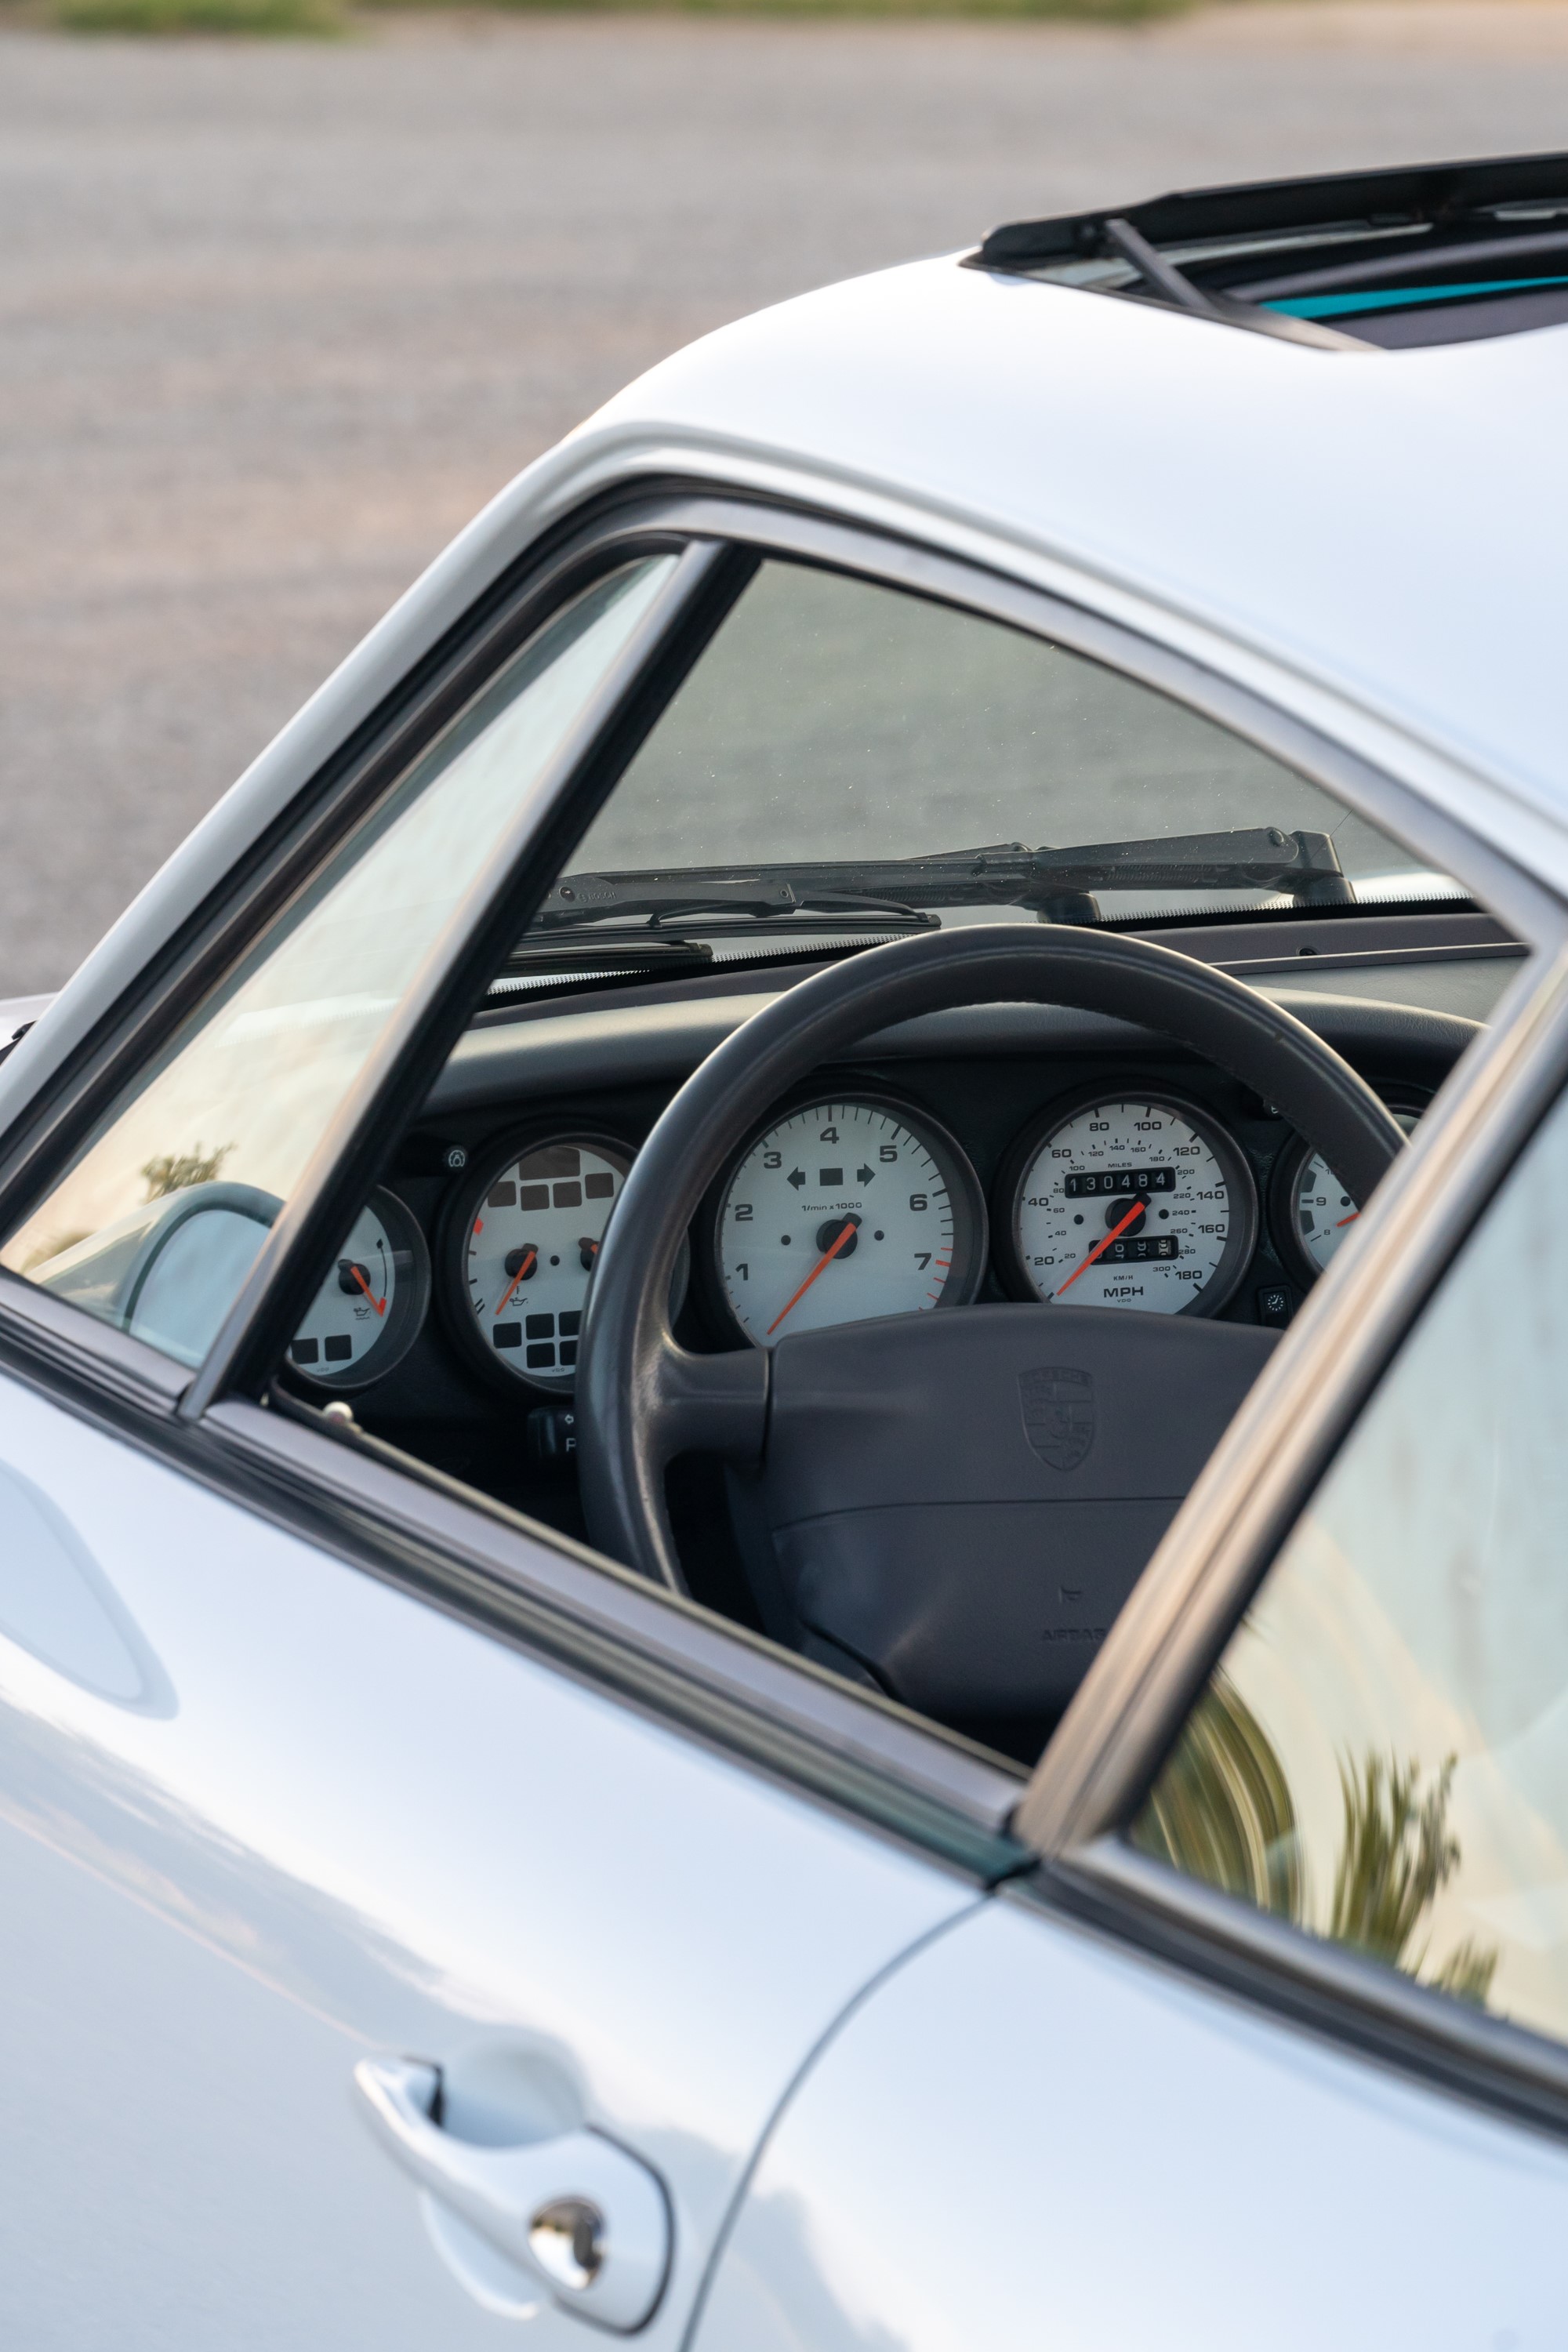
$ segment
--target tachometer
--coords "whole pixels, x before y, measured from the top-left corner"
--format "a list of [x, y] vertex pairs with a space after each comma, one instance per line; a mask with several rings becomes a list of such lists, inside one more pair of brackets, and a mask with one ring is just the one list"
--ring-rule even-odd
[[720, 1294], [742, 1332], [755, 1344], [771, 1347], [789, 1332], [965, 1303], [975, 1296], [985, 1259], [985, 1213], [979, 1182], [960, 1147], [927, 1113], [890, 1098], [858, 1095], [815, 1100], [779, 1115], [745, 1147], [722, 1188], [713, 1234], [713, 1264]]
[[1231, 1296], [1254, 1251], [1258, 1227], [1257, 1196], [1247, 1161], [1223, 1129], [1199, 1107], [1172, 1094], [1120, 1087], [1056, 1104], [1017, 1137], [1002, 1167], [997, 1192], [999, 1258], [1010, 1288], [1018, 1296], [1044, 1301], [1154, 1312], [1212, 1314]]
[[572, 1387], [589, 1282], [604, 1232], [632, 1162], [632, 1147], [612, 1137], [584, 1131], [541, 1133], [537, 1129], [490, 1147], [472, 1163], [451, 1205], [443, 1242], [443, 1305], [468, 1357], [493, 1373], [557, 1391]]
[[[1302, 1139], [1285, 1154], [1278, 1167], [1271, 1192], [1272, 1219], [1289, 1267], [1309, 1283], [1327, 1265], [1360, 1214], [1359, 1207], [1330, 1169], [1322, 1155]], [[1417, 1108], [1389, 1106], [1392, 1115], [1408, 1135], [1421, 1116]]]
[[408, 1351], [423, 1322], [430, 1295], [429, 1262], [422, 1233], [411, 1212], [394, 1193], [378, 1187], [350, 1231], [341, 1254], [294, 1337], [289, 1350], [289, 1364], [313, 1383], [341, 1391], [362, 1388], [382, 1378]]

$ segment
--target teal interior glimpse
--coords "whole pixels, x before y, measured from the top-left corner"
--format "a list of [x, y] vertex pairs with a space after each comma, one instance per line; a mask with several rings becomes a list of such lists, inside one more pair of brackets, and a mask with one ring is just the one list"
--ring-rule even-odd
[[1301, 318], [1318, 320], [1405, 307], [1424, 306], [1468, 298], [1568, 285], [1568, 273], [1550, 276], [1514, 278], [1279, 299], [1261, 303], [1259, 307]]

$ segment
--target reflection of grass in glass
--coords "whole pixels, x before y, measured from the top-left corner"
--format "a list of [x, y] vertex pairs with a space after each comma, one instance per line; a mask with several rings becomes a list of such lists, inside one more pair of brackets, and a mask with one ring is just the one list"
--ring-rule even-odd
[[[1216, 1670], [1129, 1833], [1137, 1848], [1190, 1875], [1296, 1925], [1309, 1925], [1300, 1834], [1288, 1780], [1276, 1749], [1223, 1670]], [[1331, 1938], [1457, 1998], [1485, 2007], [1500, 1957], [1466, 1938], [1438, 1966], [1428, 1968], [1429, 1944], [1421, 1932], [1437, 1895], [1460, 1865], [1461, 1847], [1447, 1825], [1455, 1759], [1450, 1755], [1424, 1795], [1420, 1766], [1368, 1752], [1359, 1769], [1342, 1760], [1342, 1833], [1327, 1933]]]
[[[489, 0], [500, 13], [647, 13], [672, 8], [680, 13], [726, 16], [826, 16], [937, 19], [978, 16], [1134, 21], [1182, 12], [1194, 0]], [[356, 18], [336, 0], [52, 0], [51, 20], [76, 32], [164, 35], [194, 32], [266, 36], [339, 37], [353, 27]], [[429, 5], [432, 0], [360, 0], [372, 10]], [[435, 5], [453, 5], [453, 0], [435, 0]]]
[[53, 20], [74, 32], [165, 35], [183, 32], [232, 33], [268, 36], [331, 36], [342, 29], [342, 16], [331, 0], [54, 0]]
[[231, 1142], [205, 1154], [199, 1139], [192, 1150], [178, 1154], [165, 1154], [144, 1163], [140, 1171], [145, 1181], [144, 1201], [151, 1202], [183, 1190], [216, 1179], [224, 1160], [235, 1148]]
[[89, 1230], [80, 1230], [50, 1236], [30, 1251], [17, 1271], [25, 1275], [89, 1238]]

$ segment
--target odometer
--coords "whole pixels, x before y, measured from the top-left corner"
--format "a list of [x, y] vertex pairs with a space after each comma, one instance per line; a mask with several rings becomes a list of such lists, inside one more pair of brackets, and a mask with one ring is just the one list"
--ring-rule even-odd
[[1253, 1252], [1257, 1235], [1256, 1195], [1246, 1160], [1223, 1129], [1198, 1107], [1164, 1093], [1108, 1092], [1056, 1105], [1017, 1137], [1004, 1165], [997, 1207], [1004, 1272], [1016, 1294], [1040, 1301], [1163, 1313], [1212, 1313], [1230, 1297]]
[[928, 1114], [887, 1097], [858, 1096], [815, 1100], [775, 1118], [742, 1151], [722, 1188], [714, 1223], [712, 1261], [720, 1295], [736, 1325], [752, 1343], [768, 1348], [795, 1331], [969, 1302], [978, 1286], [985, 1256], [985, 1211], [978, 1181], [959, 1146]]

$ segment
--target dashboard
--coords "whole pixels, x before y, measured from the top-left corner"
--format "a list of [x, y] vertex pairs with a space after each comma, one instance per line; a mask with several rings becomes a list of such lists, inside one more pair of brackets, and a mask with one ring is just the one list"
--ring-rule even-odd
[[[1268, 1105], [1226, 1074], [1162, 1039], [1104, 1017], [1031, 1005], [998, 1005], [931, 1015], [872, 1040], [774, 1107], [737, 1145], [693, 1223], [670, 1302], [679, 1338], [698, 1350], [775, 1347], [788, 1334], [864, 1318], [1008, 1299], [1284, 1325], [1352, 1229], [1356, 1210], [1316, 1152]], [[465, 1036], [354, 1228], [289, 1349], [285, 1383], [316, 1402], [343, 1397], [363, 1427], [535, 1516], [576, 1529], [571, 1402], [581, 1330], [597, 1249], [638, 1148], [679, 1083], [752, 1010], [804, 974], [797, 967], [605, 991], [487, 1011]], [[1385, 962], [1318, 969], [1247, 972], [1344, 1054], [1410, 1128], [1479, 1027], [1473, 1013], [1517, 969], [1517, 950], [1461, 940], [1398, 967], [1398, 997], [1386, 995]]]

